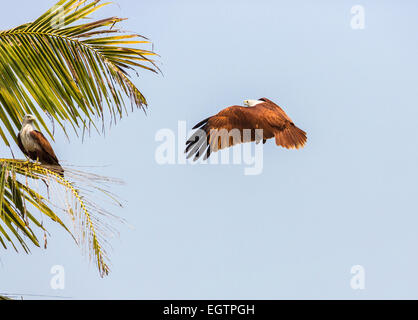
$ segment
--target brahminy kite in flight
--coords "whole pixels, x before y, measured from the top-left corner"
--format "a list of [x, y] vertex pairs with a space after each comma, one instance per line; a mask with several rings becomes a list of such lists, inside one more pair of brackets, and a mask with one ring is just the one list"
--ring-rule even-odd
[[[238, 106], [232, 106], [223, 110], [216, 115], [206, 119], [196, 125], [193, 129], [198, 129], [186, 143], [186, 151], [188, 160], [194, 155], [195, 162], [204, 154], [204, 161], [209, 157], [212, 152], [227, 148], [237, 144], [256, 141], [266, 143], [267, 139], [275, 138], [276, 144], [288, 149], [298, 149], [304, 147], [307, 141], [307, 137], [305, 132], [297, 127], [282, 109], [278, 105], [266, 98], [262, 98], [258, 100], [247, 100], [243, 103], [248, 107]], [[235, 134], [230, 133], [235, 130]]]
[[42, 133], [34, 129], [34, 121], [37, 119], [32, 115], [26, 115], [23, 120], [22, 124], [22, 128], [18, 134], [17, 139], [19, 147], [24, 154], [29, 158], [35, 161], [39, 161], [42, 165], [46, 165], [51, 171], [55, 172], [63, 177], [64, 171], [60, 164], [56, 155], [49, 142]]

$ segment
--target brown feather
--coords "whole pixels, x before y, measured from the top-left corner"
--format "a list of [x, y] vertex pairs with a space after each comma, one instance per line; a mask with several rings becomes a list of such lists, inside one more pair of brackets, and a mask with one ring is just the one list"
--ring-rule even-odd
[[42, 151], [41, 153], [38, 153], [40, 157], [39, 158], [40, 161], [45, 163], [46, 164], [57, 164], [59, 163], [57, 158], [49, 142], [44, 136], [41, 132], [34, 130], [30, 132], [31, 137], [35, 140], [40, 147], [41, 147]]
[[35, 159], [31, 157], [33, 160], [39, 160], [41, 164], [49, 166], [49, 169], [63, 176], [64, 171], [60, 164], [56, 155], [50, 143], [41, 132], [34, 130], [30, 132], [31, 136], [41, 148], [41, 151], [36, 152]]

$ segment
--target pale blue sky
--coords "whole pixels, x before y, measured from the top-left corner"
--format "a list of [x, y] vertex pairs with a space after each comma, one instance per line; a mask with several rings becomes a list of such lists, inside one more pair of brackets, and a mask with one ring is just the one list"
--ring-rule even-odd
[[[417, 208], [418, 112], [418, 45], [416, 40], [418, 6], [416, 1], [361, 0], [319, 1], [217, 1], [117, 0], [115, 4], [101, 11], [100, 17], [115, 15], [130, 18], [124, 24], [124, 29], [141, 33], [153, 40], [155, 49], [160, 55], [164, 77], [144, 73], [134, 82], [145, 92], [150, 104], [149, 116], [137, 111], [121, 122], [104, 137], [94, 134], [83, 143], [74, 137], [69, 145], [58, 133], [54, 148], [65, 164], [108, 167], [94, 169], [98, 173], [123, 179], [128, 185], [114, 189], [127, 203], [125, 209], [113, 211], [127, 220], [134, 229], [119, 225], [120, 239], [112, 240], [112, 274], [103, 280], [66, 234], [51, 223], [48, 227], [52, 234], [47, 252], [34, 248], [31, 256], [1, 251], [0, 291], [81, 298], [176, 299], [197, 299], [368, 298], [418, 298], [418, 212]], [[280, 104], [300, 127], [308, 132], [309, 142], [305, 149], [295, 152], [278, 148], [270, 141], [264, 149], [264, 172], [258, 176], [244, 176], [241, 166], [160, 166], [154, 160], [156, 132], [163, 128], [177, 129], [177, 121], [184, 120], [191, 126], [224, 107], [264, 95]], [[2, 2], [0, 30], [32, 20], [53, 4], [55, 0]], [[356, 292], [350, 288], [350, 268], [358, 263], [366, 269], [366, 290]], [[50, 288], [50, 268], [58, 263], [66, 269], [66, 290], [55, 291]], [[366, 29], [350, 29], [351, 6], [362, 4], [366, 11]]]

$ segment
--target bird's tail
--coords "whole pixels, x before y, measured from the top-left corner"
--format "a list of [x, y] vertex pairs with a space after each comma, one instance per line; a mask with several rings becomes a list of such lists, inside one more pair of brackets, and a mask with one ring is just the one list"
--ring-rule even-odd
[[44, 165], [47, 169], [59, 175], [59, 176], [64, 177], [64, 170], [60, 164], [53, 164], [55, 165], [50, 164], [48, 165]]
[[293, 125], [286, 126], [286, 128], [285, 129], [280, 131], [275, 134], [276, 144], [285, 148], [290, 149], [297, 149], [302, 148], [306, 145], [307, 139], [306, 132], [298, 128], [295, 125], [291, 124]]

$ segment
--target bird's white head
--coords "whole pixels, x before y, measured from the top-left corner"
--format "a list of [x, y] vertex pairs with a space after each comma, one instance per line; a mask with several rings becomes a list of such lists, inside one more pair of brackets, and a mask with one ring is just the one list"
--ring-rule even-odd
[[22, 123], [23, 125], [28, 124], [32, 124], [36, 119], [36, 117], [32, 115], [25, 115], [24, 119], [23, 117], [23, 121]]
[[264, 102], [265, 101], [257, 100], [245, 100], [244, 103], [245, 106], [252, 107], [259, 104]]

